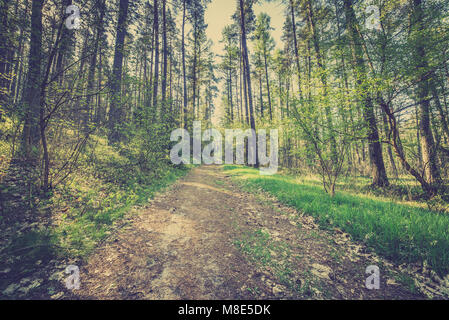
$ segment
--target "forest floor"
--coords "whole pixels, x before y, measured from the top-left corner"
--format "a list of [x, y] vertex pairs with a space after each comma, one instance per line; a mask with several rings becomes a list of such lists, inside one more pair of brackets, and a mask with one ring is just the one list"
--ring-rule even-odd
[[[350, 240], [349, 235], [342, 232], [331, 232], [320, 229], [311, 217], [296, 211], [263, 194], [252, 194], [242, 191], [219, 166], [202, 166], [194, 169], [164, 192], [156, 196], [145, 209], [128, 216], [121, 227], [95, 250], [86, 261], [80, 265], [81, 288], [57, 297], [68, 299], [425, 299], [400, 270], [391, 263], [371, 253], [363, 246]], [[366, 278], [365, 269], [372, 264], [380, 267], [381, 281], [379, 290], [368, 290], [365, 285]]]

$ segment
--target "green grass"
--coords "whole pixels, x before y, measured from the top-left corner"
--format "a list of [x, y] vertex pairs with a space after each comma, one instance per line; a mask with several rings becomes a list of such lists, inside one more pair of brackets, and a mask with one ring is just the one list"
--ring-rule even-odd
[[272, 249], [270, 235], [262, 230], [256, 230], [258, 231], [245, 233], [241, 239], [235, 240], [234, 244], [251, 259], [255, 263], [263, 266], [271, 263], [273, 259], [271, 255], [270, 249]]
[[188, 172], [189, 167], [174, 167], [160, 161], [155, 170], [142, 170], [127, 157], [122, 156], [117, 150], [107, 145], [107, 140], [94, 135], [93, 139], [98, 141], [92, 149], [88, 149], [81, 157], [77, 171], [70, 176], [66, 183], [59, 185], [52, 190], [49, 199], [40, 199], [40, 206], [36, 212], [50, 211], [53, 223], [48, 226], [30, 229], [13, 237], [12, 242], [5, 250], [0, 258], [9, 257], [17, 257], [9, 262], [11, 268], [22, 274], [32, 271], [35, 262], [39, 260], [49, 260], [55, 257], [85, 258], [103, 240], [113, 231], [116, 223], [120, 221], [135, 207], [147, 204], [154, 195]]
[[349, 233], [354, 240], [361, 241], [378, 253], [398, 263], [409, 263], [426, 261], [437, 273], [444, 276], [449, 272], [449, 216], [421, 208], [392, 202], [381, 199], [370, 198], [345, 192], [338, 192], [333, 198], [326, 194], [319, 186], [300, 184], [292, 177], [278, 175], [268, 176], [261, 176], [257, 170], [239, 166], [224, 166], [224, 168], [236, 181], [249, 190], [262, 190], [276, 197], [282, 202], [314, 217], [321, 227], [330, 230], [337, 227]]
[[254, 263], [257, 267], [262, 268], [267, 267], [271, 270], [273, 270], [276, 277], [280, 282], [282, 284], [297, 292], [300, 292], [300, 288], [294, 280], [294, 267], [290, 261], [291, 251], [287, 244], [281, 241], [275, 241], [271, 238], [270, 234], [262, 229], [256, 229], [258, 230], [240, 231], [241, 236], [234, 241], [234, 245], [242, 252], [244, 253], [250, 262]]
[[[106, 238], [112, 229], [115, 222], [121, 220], [133, 207], [146, 204], [155, 194], [174, 182], [180, 177], [186, 174], [187, 170], [170, 167], [168, 167], [154, 179], [146, 179], [140, 176], [140, 180], [145, 180], [145, 183], [131, 183], [125, 186], [120, 186], [113, 184], [103, 184], [98, 180], [96, 186], [75, 183], [71, 187], [69, 193], [78, 197], [79, 206], [70, 208], [68, 212], [61, 216], [59, 224], [54, 231], [59, 248], [66, 252], [71, 256], [83, 257], [87, 255], [94, 249], [98, 242]], [[82, 190], [74, 190], [77, 186], [81, 186]]]

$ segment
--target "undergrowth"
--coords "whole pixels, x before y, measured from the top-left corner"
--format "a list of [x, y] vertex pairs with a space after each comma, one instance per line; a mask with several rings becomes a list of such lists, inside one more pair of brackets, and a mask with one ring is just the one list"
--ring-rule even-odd
[[300, 183], [292, 177], [279, 175], [267, 176], [261, 176], [257, 170], [238, 166], [224, 166], [225, 170], [232, 175], [234, 179], [248, 189], [253, 191], [262, 190], [276, 197], [282, 202], [314, 217], [322, 228], [332, 230], [337, 227], [350, 234], [352, 238], [365, 244], [380, 254], [398, 263], [427, 263], [434, 271], [443, 276], [449, 273], [449, 215], [417, 207], [374, 198], [342, 191], [331, 197], [322, 190], [319, 186]]

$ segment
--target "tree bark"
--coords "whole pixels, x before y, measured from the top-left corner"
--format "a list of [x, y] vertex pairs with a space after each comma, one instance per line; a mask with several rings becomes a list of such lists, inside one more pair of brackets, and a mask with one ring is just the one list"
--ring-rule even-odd
[[299, 52], [297, 40], [296, 23], [294, 8], [294, 0], [289, 0], [290, 2], [290, 8], [292, 23], [293, 38], [294, 42], [295, 60], [297, 69], [298, 85], [299, 95], [302, 100], [302, 89], [301, 70], [299, 58]]
[[159, 69], [159, 13], [158, 0], [154, 0], [153, 11], [154, 9], [154, 28], [153, 26], [155, 39], [154, 46], [155, 53], [154, 72], [153, 95], [153, 115], [157, 114], [158, 93]]
[[41, 76], [42, 56], [42, 15], [43, 1], [39, 0], [32, 0], [31, 25], [31, 29], [30, 46], [28, 64], [28, 73], [23, 96], [24, 100], [25, 114], [21, 151], [21, 155], [33, 165], [37, 165], [39, 157], [40, 128], [39, 126], [41, 102], [40, 97]]
[[92, 100], [95, 77], [95, 69], [97, 64], [97, 60], [99, 43], [104, 31], [103, 23], [106, 9], [105, 6], [105, 0], [97, 0], [97, 13], [96, 26], [96, 36], [94, 42], [94, 46], [90, 62], [87, 84], [87, 95], [85, 105], [83, 124], [84, 131], [86, 132], [88, 131], [88, 127], [90, 111], [90, 105]]
[[358, 89], [361, 94], [361, 98], [364, 104], [363, 111], [363, 117], [368, 127], [368, 147], [371, 166], [372, 185], [378, 187], [384, 187], [389, 185], [384, 163], [381, 144], [379, 140], [379, 135], [374, 110], [372, 98], [369, 93], [369, 90], [367, 82], [367, 75], [365, 67], [365, 62], [363, 56], [362, 45], [362, 41], [357, 31], [357, 22], [353, 7], [352, 0], [344, 0], [344, 5], [347, 25], [352, 54], [354, 71]]
[[266, 48], [264, 48], [264, 59], [265, 73], [267, 89], [268, 101], [270, 117], [271, 122], [273, 120], [272, 109], [271, 97], [270, 90], [269, 75], [268, 70], [267, 55]]
[[[245, 63], [246, 73], [246, 78], [248, 93], [249, 114], [250, 120], [250, 125], [255, 135], [256, 130], [254, 114], [253, 107], [253, 99], [251, 85], [251, 76], [250, 71], [247, 45], [246, 32], [246, 25], [245, 21], [246, 19], [246, 15], [244, 5], [244, 0], [239, 0], [240, 8], [240, 14], [242, 45], [242, 51], [243, 59]], [[257, 147], [257, 140], [254, 152], [256, 156], [255, 167], [258, 168], [259, 166]]]
[[[58, 56], [56, 60], [56, 72], [58, 76], [58, 82], [61, 86], [63, 84], [64, 76], [64, 64], [70, 52], [72, 43], [74, 38], [74, 31], [67, 28], [63, 28], [62, 33], [60, 45], [58, 52]], [[68, 6], [72, 4], [72, 0], [63, 0], [62, 15], [64, 17], [68, 17], [65, 11]]]
[[188, 0], [183, 0], [183, 13], [182, 34], [182, 41], [181, 45], [182, 57], [183, 81], [183, 103], [184, 125], [184, 129], [187, 130], [188, 128], [188, 115], [187, 102], [188, 104], [187, 97], [187, 92], [186, 71], [185, 50], [185, 33], [186, 11], [186, 1]]
[[441, 183], [440, 171], [437, 165], [437, 161], [435, 143], [430, 124], [430, 99], [429, 101], [430, 77], [428, 70], [429, 66], [427, 61], [425, 48], [424, 45], [425, 41], [423, 32], [425, 28], [423, 23], [425, 18], [421, 0], [410, 0], [412, 8], [412, 15], [411, 19], [412, 31], [416, 38], [411, 44], [414, 50], [414, 58], [416, 69], [424, 71], [418, 77], [419, 81], [416, 90], [417, 97], [419, 100], [419, 128], [421, 139], [422, 158], [426, 180], [432, 186]]
[[117, 143], [122, 139], [122, 135], [120, 132], [120, 123], [122, 120], [123, 112], [121, 102], [122, 65], [123, 64], [124, 48], [124, 42], [127, 28], [126, 25], [127, 16], [128, 12], [129, 0], [120, 0], [118, 19], [116, 31], [116, 38], [114, 58], [111, 83], [110, 82], [111, 92], [111, 98], [109, 114], [109, 143]]
[[166, 10], [166, 0], [162, 0], [163, 4], [162, 12], [163, 18], [163, 65], [162, 86], [162, 107], [161, 105], [162, 110], [161, 114], [165, 114], [164, 113], [166, 107], [165, 102], [166, 104], [166, 99], [167, 77], [167, 70], [168, 64], [167, 57], [168, 59], [167, 42], [167, 31]]
[[[11, 47], [10, 34], [8, 23], [8, 19], [9, 1], [0, 1], [0, 29], [1, 27], [0, 36], [0, 105], [2, 105], [6, 102], [7, 98], [7, 94], [9, 86], [8, 76], [10, 67], [9, 55]], [[2, 116], [0, 109], [0, 121]]]

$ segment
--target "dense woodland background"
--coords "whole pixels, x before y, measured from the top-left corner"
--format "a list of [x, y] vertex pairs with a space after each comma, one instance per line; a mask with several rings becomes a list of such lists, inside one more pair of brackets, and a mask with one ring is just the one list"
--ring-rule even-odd
[[[403, 199], [425, 201], [434, 209], [445, 212], [448, 206], [449, 132], [449, 2], [442, 0], [332, 0], [328, 1], [294, 0], [279, 1], [285, 12], [282, 44], [275, 47], [269, 13], [254, 15], [253, 8], [257, 0], [228, 1], [235, 9], [233, 21], [216, 39], [207, 39], [204, 15], [210, 0], [153, 0], [149, 1], [107, 0], [20, 0], [12, 1], [0, 0], [0, 134], [1, 224], [10, 224], [22, 209], [31, 215], [39, 209], [74, 207], [82, 215], [90, 210], [100, 214], [91, 219], [93, 229], [122, 215], [124, 210], [116, 211], [115, 202], [120, 201], [126, 205], [149, 198], [145, 187], [179, 174], [183, 169], [169, 163], [170, 133], [175, 128], [191, 129], [194, 120], [203, 120], [203, 128], [280, 128], [280, 162], [283, 168], [297, 175], [317, 175], [327, 194], [334, 195], [338, 188], [353, 185]], [[72, 3], [80, 7], [81, 23], [79, 30], [66, 28], [67, 8]], [[211, 46], [218, 38], [225, 46], [224, 54], [216, 58]], [[68, 243], [81, 243], [86, 230], [77, 225], [77, 232]], [[374, 15], [367, 9], [371, 4], [380, 9], [380, 23], [372, 22]], [[131, 195], [122, 190], [141, 187]]]
[[[322, 175], [325, 188], [333, 193], [336, 178], [342, 174], [371, 176], [373, 186], [385, 187], [401, 175], [408, 174], [418, 181], [429, 198], [435, 196], [445, 182], [449, 152], [448, 105], [448, 5], [443, 1], [285, 1], [284, 50], [276, 49], [271, 35], [270, 16], [266, 14], [253, 15], [254, 1], [237, 1], [233, 24], [223, 30], [221, 40], [225, 45], [225, 53], [218, 65], [211, 49], [212, 40], [206, 38], [204, 16], [208, 1], [82, 1], [77, 4], [82, 12], [80, 29], [68, 29], [65, 23], [69, 15], [65, 11], [72, 1], [1, 1], [1, 88], [2, 153], [5, 158], [25, 161], [27, 167], [37, 169], [42, 189], [48, 190], [64, 178], [93, 134], [107, 137], [109, 144], [125, 147], [135, 143], [140, 165], [152, 170], [160, 160], [167, 161], [167, 132], [176, 127], [190, 128], [194, 119], [211, 123], [216, 95], [221, 95], [221, 107], [225, 108], [223, 127], [282, 128], [282, 166], [300, 171], [312, 171]], [[366, 9], [375, 4], [380, 11], [380, 24], [375, 23], [375, 14]], [[254, 43], [253, 53], [248, 50], [248, 42]]]

